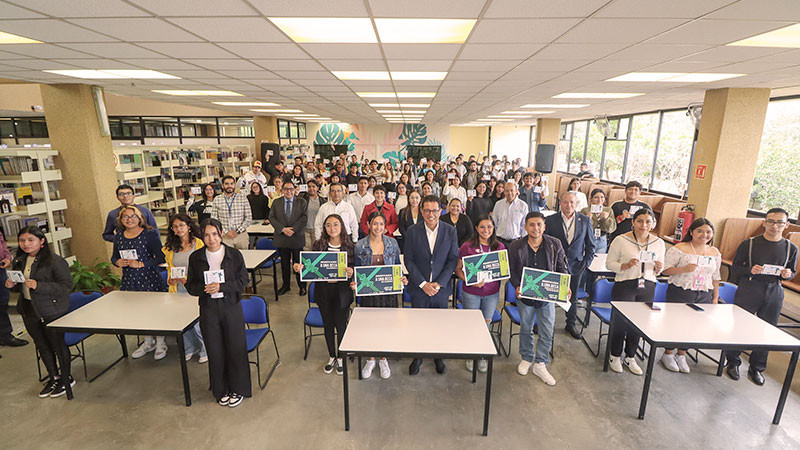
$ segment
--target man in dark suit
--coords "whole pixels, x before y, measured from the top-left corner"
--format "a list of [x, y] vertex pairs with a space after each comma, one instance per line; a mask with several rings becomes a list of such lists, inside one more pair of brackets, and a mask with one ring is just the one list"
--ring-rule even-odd
[[[405, 236], [405, 252], [404, 261], [409, 274], [409, 283], [407, 287], [414, 308], [447, 308], [448, 300], [452, 292], [451, 277], [455, 270], [458, 260], [457, 236], [455, 228], [439, 220], [441, 212], [438, 197], [430, 195], [423, 198], [421, 206], [424, 221], [409, 227]], [[409, 375], [417, 375], [423, 359], [414, 359], [409, 368]], [[437, 373], [444, 374], [446, 369], [443, 359], [434, 359]]]
[[577, 305], [578, 287], [586, 269], [591, 263], [594, 257], [595, 251], [594, 229], [590, 218], [576, 211], [577, 201], [576, 195], [570, 191], [561, 195], [560, 203], [560, 213], [552, 215], [546, 219], [546, 226], [545, 233], [560, 240], [565, 252], [571, 276], [570, 284], [571, 294], [571, 306], [566, 316], [566, 331], [575, 338], [579, 339], [582, 331], [577, 328]]
[[[275, 200], [270, 211], [269, 219], [275, 230], [274, 243], [278, 250], [281, 260], [281, 268], [283, 280], [282, 286], [278, 292], [278, 296], [290, 292], [290, 278], [293, 263], [300, 263], [299, 254], [305, 243], [304, 231], [307, 221], [307, 205], [304, 199], [295, 197], [295, 188], [294, 183], [290, 180], [283, 183], [283, 197]], [[299, 287], [299, 292], [301, 296], [306, 294], [305, 283], [300, 281], [300, 274], [296, 273], [297, 282]]]

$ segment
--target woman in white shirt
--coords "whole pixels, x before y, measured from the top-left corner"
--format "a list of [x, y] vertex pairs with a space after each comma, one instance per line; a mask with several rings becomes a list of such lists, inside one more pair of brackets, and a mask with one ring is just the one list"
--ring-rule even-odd
[[461, 200], [461, 204], [464, 205], [466, 204], [466, 190], [460, 186], [460, 179], [456, 176], [450, 180], [448, 180], [452, 183], [445, 187], [443, 195], [446, 199], [447, 205], [454, 198]]
[[[719, 282], [720, 280], [721, 252], [711, 245], [714, 235], [714, 228], [711, 222], [704, 218], [698, 218], [690, 226], [687, 233], [682, 242], [669, 249], [665, 256], [665, 268], [662, 273], [669, 276], [669, 282], [666, 294], [667, 302], [682, 303], [718, 303]], [[675, 372], [689, 373], [690, 370], [685, 357], [686, 349], [678, 349], [677, 356], [673, 354], [673, 349], [666, 349], [660, 361], [669, 370]]]
[[[649, 232], [655, 227], [656, 221], [651, 210], [644, 208], [634, 214], [632, 231], [618, 236], [610, 245], [606, 264], [608, 269], [616, 273], [614, 285], [612, 289], [612, 298], [617, 301], [653, 302], [658, 275], [664, 267], [665, 245], [663, 241]], [[637, 375], [644, 374], [634, 359], [640, 338], [636, 330], [620, 320], [616, 325], [610, 340], [611, 349], [610, 366], [613, 371], [621, 373], [623, 364], [633, 373]], [[626, 358], [621, 358], [624, 344]]]
[[581, 182], [579, 178], [574, 178], [570, 181], [568, 191], [574, 193], [577, 199], [577, 203], [576, 210], [579, 211], [584, 208], [588, 207], [588, 203], [586, 195], [580, 191]]

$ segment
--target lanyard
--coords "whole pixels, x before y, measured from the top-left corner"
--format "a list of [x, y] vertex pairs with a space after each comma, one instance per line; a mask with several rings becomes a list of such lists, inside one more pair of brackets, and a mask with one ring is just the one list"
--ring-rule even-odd
[[[642, 246], [640, 245], [638, 240], [636, 236], [635, 230], [631, 230], [634, 238], [634, 242], [637, 247], [637, 248], [640, 252], [642, 250]], [[645, 263], [641, 262], [640, 278], [644, 278], [645, 270]], [[644, 251], [648, 251], [649, 245], [649, 234], [647, 237], [647, 243], [645, 244]]]
[[563, 215], [562, 218], [562, 227], [564, 231], [566, 240], [567, 239], [569, 239], [569, 232], [574, 228], [576, 219], [576, 214], [573, 214], [572, 220], [569, 222], [569, 226], [566, 225], [563, 220]]
[[228, 211], [229, 219], [231, 218], [232, 214], [232, 207], [235, 201], [236, 195], [235, 193], [232, 197], [230, 202], [228, 202], [227, 198], [228, 197], [223, 195], [223, 200], [225, 201]]

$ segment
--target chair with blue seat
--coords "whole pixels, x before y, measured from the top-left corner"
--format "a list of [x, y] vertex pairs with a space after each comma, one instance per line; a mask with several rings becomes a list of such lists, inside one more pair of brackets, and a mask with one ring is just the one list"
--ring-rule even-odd
[[600, 321], [599, 328], [599, 332], [597, 350], [593, 350], [582, 334], [581, 339], [594, 356], [598, 357], [600, 351], [600, 347], [603, 336], [607, 336], [609, 332], [603, 333], [603, 325], [610, 326], [612, 310], [610, 306], [612, 299], [612, 290], [614, 282], [608, 279], [602, 278], [595, 281], [592, 298], [591, 311]]
[[168, 283], [168, 272], [165, 270], [161, 270], [160, 273], [162, 279], [165, 285], [169, 284]]
[[411, 296], [410, 295], [407, 291], [405, 287], [404, 286], [402, 297], [403, 307], [406, 308], [411, 308], [412, 306]]
[[[242, 299], [240, 303], [242, 307], [246, 326], [245, 332], [247, 349], [249, 354], [255, 350], [256, 356], [256, 361], [249, 361], [250, 364], [254, 364], [257, 369], [257, 376], [259, 387], [263, 390], [277, 367], [280, 363], [280, 357], [274, 332], [271, 328], [269, 320], [268, 306], [266, 302], [262, 297], [256, 296]], [[269, 372], [262, 383], [261, 379], [259, 346], [263, 340], [268, 334], [271, 335], [276, 353], [276, 358]], [[266, 325], [259, 327], [251, 327], [251, 325]]]
[[323, 324], [319, 307], [311, 305], [316, 303], [314, 298], [315, 290], [315, 283], [310, 283], [308, 290], [308, 311], [304, 318], [304, 360], [306, 360], [309, 352], [313, 336], [323, 336], [324, 333], [313, 334], [313, 328], [323, 328]]
[[[254, 271], [254, 293], [256, 292], [255, 288], [258, 283], [260, 283], [263, 278], [260, 271], [272, 267], [273, 271], [273, 285], [276, 301], [278, 300], [277, 290], [278, 292], [277, 279], [277, 266], [280, 262], [280, 257], [276, 256], [268, 260]], [[260, 250], [277, 250], [273, 242], [270, 238], [265, 237], [257, 240], [256, 242], [255, 249]]]
[[[514, 325], [520, 326], [520, 316], [517, 304], [516, 290], [510, 282], [506, 282], [506, 286], [503, 309], [511, 322], [509, 326], [509, 343], [507, 349], [501, 344], [505, 356], [509, 357], [511, 352], [513, 336], [518, 336], [520, 332], [514, 333], [513, 330]], [[534, 325], [534, 333], [537, 333], [538, 323], [538, 318], [534, 315], [533, 327]], [[554, 347], [555, 337], [554, 335], [553, 345], [550, 350], [551, 359], [554, 359]]]
[[654, 298], [654, 303], [662, 302], [661, 303], [666, 302], [666, 294], [668, 286], [668, 283], [664, 281], [660, 281], [656, 283]]
[[[495, 308], [490, 324], [490, 332], [495, 343], [498, 353], [502, 353], [505, 354], [505, 349], [502, 340], [502, 314]], [[455, 309], [465, 309], [461, 301], [462, 280], [458, 280], [457, 293], [458, 302]]]
[[720, 282], [719, 287], [719, 298], [720, 302], [730, 304], [734, 304], [734, 300], [735, 296], [738, 286], [734, 284], [726, 282]]

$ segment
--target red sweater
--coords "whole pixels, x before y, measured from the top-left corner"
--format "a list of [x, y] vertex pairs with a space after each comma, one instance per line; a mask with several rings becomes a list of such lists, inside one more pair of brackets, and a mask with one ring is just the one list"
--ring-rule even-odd
[[[382, 208], [382, 213], [386, 219], [386, 235], [394, 238], [394, 233], [398, 228], [399, 224], [398, 217], [394, 208], [390, 203], [384, 201]], [[369, 234], [368, 218], [372, 212], [378, 211], [375, 202], [365, 205], [360, 221], [360, 228], [364, 233]]]

